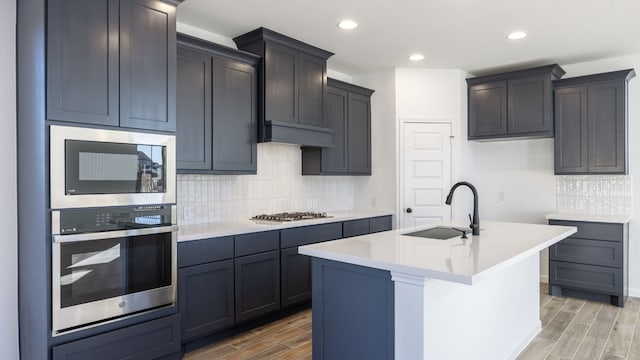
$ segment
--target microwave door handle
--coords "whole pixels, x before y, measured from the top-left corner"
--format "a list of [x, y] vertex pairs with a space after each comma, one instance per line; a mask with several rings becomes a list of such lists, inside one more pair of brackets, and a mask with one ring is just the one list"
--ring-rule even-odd
[[65, 243], [98, 240], [122, 237], [126, 237], [137, 236], [178, 231], [179, 227], [176, 225], [147, 228], [113, 231], [64, 235], [53, 235], [53, 243]]

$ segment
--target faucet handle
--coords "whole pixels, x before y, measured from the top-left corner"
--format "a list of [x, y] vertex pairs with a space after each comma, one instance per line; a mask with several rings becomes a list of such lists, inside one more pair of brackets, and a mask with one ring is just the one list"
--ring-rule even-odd
[[470, 225], [468, 226], [472, 229], [474, 228], [474, 224], [473, 221], [472, 216], [473, 215], [469, 214], [468, 215], [470, 221]]

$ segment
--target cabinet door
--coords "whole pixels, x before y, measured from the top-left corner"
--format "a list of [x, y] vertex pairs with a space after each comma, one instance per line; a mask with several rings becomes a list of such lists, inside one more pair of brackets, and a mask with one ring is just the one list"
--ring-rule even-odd
[[589, 163], [589, 173], [613, 173], [622, 174], [626, 173], [626, 150], [625, 143], [626, 139], [625, 118], [625, 81], [619, 80], [588, 86], [588, 125], [589, 139], [588, 143]]
[[325, 120], [323, 116], [323, 112], [326, 84], [326, 60], [309, 55], [301, 52], [299, 55], [299, 92], [298, 107], [299, 111], [298, 116], [300, 124], [323, 127], [325, 126]]
[[293, 123], [298, 123], [298, 52], [285, 46], [271, 43], [267, 43], [265, 51], [265, 57], [264, 61], [265, 71], [265, 81], [264, 85], [265, 89], [265, 121], [281, 121]]
[[370, 98], [359, 94], [349, 93], [348, 96], [348, 151], [348, 168], [350, 174], [367, 175], [371, 175], [371, 128], [370, 105]]
[[118, 126], [118, 0], [87, 1], [83, 0], [53, 0], [48, 2], [47, 107], [47, 119], [105, 125]]
[[234, 324], [234, 275], [233, 260], [227, 260], [182, 268], [178, 270], [179, 294], [178, 300], [180, 312], [182, 317], [182, 337], [183, 341], [214, 332], [219, 329]]
[[210, 56], [179, 46], [177, 56], [176, 131], [176, 153], [178, 170], [211, 170], [211, 60]]
[[311, 299], [311, 262], [309, 257], [304, 255], [298, 254], [298, 248], [295, 247], [281, 250], [281, 275], [282, 307], [296, 304]]
[[175, 131], [176, 126], [175, 122], [176, 50], [175, 8], [154, 0], [120, 0], [120, 126], [143, 129]]
[[553, 135], [551, 81], [548, 75], [532, 77], [520, 79], [508, 80], [508, 133], [511, 135]]
[[347, 145], [348, 141], [347, 136], [347, 91], [337, 88], [327, 87], [327, 96], [325, 110], [325, 116], [328, 127], [334, 131], [333, 136], [333, 148], [322, 148], [321, 169], [322, 173], [337, 174], [345, 174], [348, 170], [348, 166]]
[[487, 137], [507, 134], [507, 85], [506, 81], [493, 82], [469, 86], [468, 139]]
[[579, 86], [573, 87], [560, 88], [555, 90], [555, 150], [554, 154], [555, 160], [555, 174], [587, 173], [588, 169], [588, 154], [587, 145], [588, 141], [587, 126], [587, 86]]
[[213, 170], [221, 172], [237, 172], [256, 173], [257, 167], [257, 98], [257, 87], [256, 70], [253, 66], [217, 57], [213, 57], [213, 86], [212, 93], [213, 111]]
[[235, 259], [235, 293], [236, 321], [243, 321], [271, 312], [280, 308], [280, 271], [279, 250], [253, 255], [241, 257]]

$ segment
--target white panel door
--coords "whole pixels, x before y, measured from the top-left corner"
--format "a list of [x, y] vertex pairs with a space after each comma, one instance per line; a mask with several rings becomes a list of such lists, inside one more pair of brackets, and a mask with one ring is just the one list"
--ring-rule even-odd
[[401, 227], [408, 227], [436, 223], [449, 223], [451, 216], [451, 208], [444, 203], [451, 185], [451, 164], [452, 160], [451, 147], [451, 124], [445, 123], [411, 122], [404, 122], [402, 133], [401, 187]]

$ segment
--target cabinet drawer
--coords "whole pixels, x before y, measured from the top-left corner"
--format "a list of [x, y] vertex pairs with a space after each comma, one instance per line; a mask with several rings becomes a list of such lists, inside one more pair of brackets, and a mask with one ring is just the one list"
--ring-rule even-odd
[[370, 222], [370, 233], [372, 233], [391, 230], [392, 228], [392, 217], [390, 216], [385, 216], [381, 217], [371, 218], [369, 222]]
[[220, 238], [215, 238], [182, 242], [178, 243], [178, 258], [177, 260], [179, 268], [216, 261], [233, 258], [234, 251], [233, 238], [231, 237], [218, 237]]
[[260, 253], [279, 249], [279, 231], [275, 230], [276, 231], [261, 232], [235, 236], [235, 255], [236, 257]]
[[549, 261], [549, 277], [550, 285], [557, 285], [570, 287], [578, 289], [589, 290], [613, 294], [620, 294], [622, 291], [623, 280], [621, 268], [615, 268], [555, 261]]
[[305, 245], [325, 241], [338, 239], [342, 237], [342, 223], [338, 222], [337, 223], [333, 223], [301, 227], [282, 230], [280, 235], [281, 237], [281, 248], [286, 248]]
[[570, 237], [572, 238], [591, 239], [598, 240], [617, 241], [621, 242], [623, 239], [623, 224], [602, 223], [586, 222], [573, 221], [555, 220], [549, 220], [549, 224], [554, 225], [573, 226], [577, 227], [577, 232]]
[[343, 222], [343, 236], [344, 238], [362, 235], [369, 233], [369, 219], [361, 219], [348, 221]]
[[180, 325], [180, 315], [174, 315], [169, 317], [151, 321], [133, 326], [53, 347], [53, 360], [91, 359], [96, 360], [121, 359], [136, 360], [157, 359], [181, 350]]
[[623, 264], [622, 251], [622, 243], [618, 242], [594, 240], [570, 238], [567, 238], [556, 244], [551, 247], [549, 255], [551, 260], [574, 262], [584, 264], [608, 266], [621, 268]]

